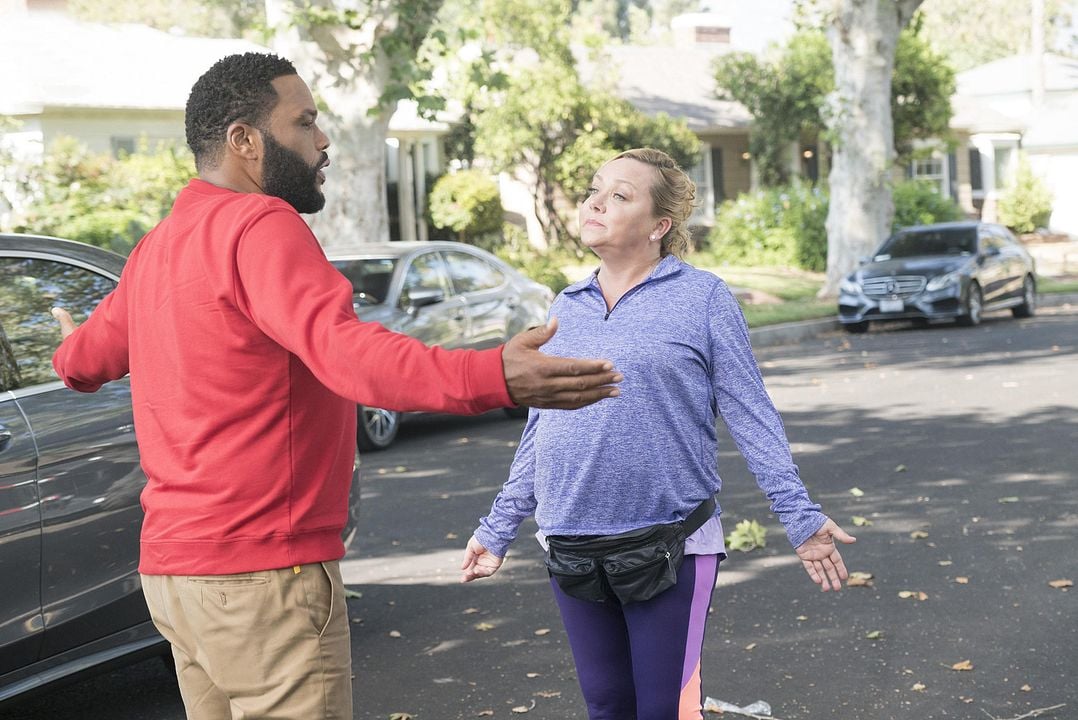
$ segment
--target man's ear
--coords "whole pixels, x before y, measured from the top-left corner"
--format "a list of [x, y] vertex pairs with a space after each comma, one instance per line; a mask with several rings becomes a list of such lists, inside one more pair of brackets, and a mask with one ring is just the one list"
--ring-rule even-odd
[[242, 122], [233, 122], [226, 131], [226, 146], [229, 153], [245, 160], [255, 161], [262, 157], [263, 145], [261, 131], [249, 124]]

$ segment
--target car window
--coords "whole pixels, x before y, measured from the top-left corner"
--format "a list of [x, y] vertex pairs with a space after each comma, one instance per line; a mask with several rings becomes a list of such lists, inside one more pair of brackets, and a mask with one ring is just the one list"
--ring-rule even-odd
[[334, 266], [351, 282], [357, 302], [364, 305], [376, 305], [385, 302], [397, 262], [396, 258], [365, 258], [361, 259], [333, 261]]
[[66, 308], [77, 323], [83, 322], [97, 305], [115, 286], [114, 280], [86, 269], [59, 261], [31, 258], [0, 258], [0, 324], [5, 338], [1, 343], [14, 359], [15, 371], [4, 372], [4, 381], [13, 383], [12, 389], [57, 380], [50, 360], [60, 341], [59, 326], [49, 312], [53, 306], [60, 305]]
[[415, 290], [439, 290], [449, 297], [450, 289], [444, 263], [437, 252], [427, 252], [413, 258], [405, 274], [404, 286], [401, 293], [401, 305], [407, 304], [408, 299]]
[[481, 258], [467, 253], [451, 251], [445, 254], [451, 280], [456, 291], [462, 294], [497, 288], [502, 286], [506, 281], [505, 276], [500, 270]]
[[877, 253], [876, 260], [927, 255], [952, 255], [971, 254], [976, 251], [976, 231], [972, 228], [948, 228], [944, 229], [907, 231], [897, 233], [887, 240]]

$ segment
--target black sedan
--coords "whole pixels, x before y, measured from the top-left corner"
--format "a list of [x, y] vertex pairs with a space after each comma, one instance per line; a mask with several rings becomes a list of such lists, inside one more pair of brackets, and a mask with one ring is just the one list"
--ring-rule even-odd
[[[353, 284], [356, 314], [363, 320], [379, 322], [389, 329], [415, 337], [427, 344], [453, 348], [484, 349], [502, 344], [518, 332], [545, 322], [553, 294], [549, 288], [528, 278], [495, 256], [476, 247], [454, 242], [395, 242], [367, 245], [353, 254], [331, 254], [330, 260]], [[397, 435], [401, 413], [383, 409], [360, 406], [357, 442], [361, 450], [379, 450], [388, 447]], [[526, 414], [525, 408], [506, 410], [513, 418]]]
[[845, 329], [852, 333], [866, 332], [870, 322], [900, 320], [926, 322], [937, 319], [952, 319], [962, 325], [973, 326], [980, 323], [984, 312], [1010, 308], [1014, 317], [1029, 317], [1035, 313], [1036, 281], [1034, 259], [1008, 229], [997, 224], [966, 221], [903, 228], [887, 239], [869, 259], [841, 282], [839, 302], [839, 319]]
[[[94, 394], [69, 391], [55, 376], [50, 359], [60, 341], [59, 327], [49, 312], [53, 306], [63, 306], [81, 323], [116, 284], [125, 263], [122, 256], [77, 242], [26, 235], [0, 235], [0, 579], [0, 704], [53, 683], [150, 655], [168, 653], [168, 646], [150, 622], [137, 571], [142, 514], [139, 497], [145, 483], [135, 439], [128, 379], [107, 384]], [[348, 541], [354, 534], [359, 500], [358, 467], [353, 482]]]

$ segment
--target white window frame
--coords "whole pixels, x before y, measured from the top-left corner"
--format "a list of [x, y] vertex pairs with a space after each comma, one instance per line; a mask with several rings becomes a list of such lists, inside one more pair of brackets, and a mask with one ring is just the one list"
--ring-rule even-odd
[[696, 206], [688, 221], [689, 226], [712, 226], [714, 222], [715, 194], [711, 153], [711, 145], [707, 143], [702, 143], [697, 163], [686, 169], [688, 174], [696, 184]]

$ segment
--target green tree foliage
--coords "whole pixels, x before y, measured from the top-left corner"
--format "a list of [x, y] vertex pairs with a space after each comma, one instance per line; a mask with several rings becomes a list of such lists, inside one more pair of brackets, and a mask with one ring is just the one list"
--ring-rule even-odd
[[[551, 245], [576, 244], [570, 217], [593, 172], [616, 152], [634, 147], [651, 146], [665, 150], [685, 166], [695, 163], [700, 144], [684, 123], [666, 116], [646, 117], [627, 102], [605, 92], [589, 89], [580, 79], [570, 45], [569, 19], [570, 7], [568, 0], [484, 0], [470, 16], [477, 25], [472, 35], [463, 35], [471, 42], [470, 65], [451, 74], [458, 80], [454, 92], [468, 111], [465, 126], [472, 130], [471, 140], [455, 143], [471, 152], [465, 163], [479, 157], [497, 171], [525, 168], [533, 180], [537, 214]], [[461, 55], [447, 51], [449, 57]]]
[[152, 148], [142, 140], [137, 152], [117, 159], [105, 155], [92, 153], [72, 138], [58, 138], [50, 147], [42, 163], [30, 169], [21, 189], [21, 206], [29, 208], [15, 227], [16, 231], [46, 234], [77, 240], [125, 253], [170, 210], [176, 194], [195, 173], [193, 159], [187, 149], [164, 143]]
[[436, 227], [449, 229], [456, 234], [456, 239], [463, 242], [469, 242], [474, 238], [499, 231], [502, 226], [503, 212], [498, 184], [487, 174], [476, 169], [467, 169], [441, 176], [435, 183], [429, 196], [429, 210], [432, 222]]
[[963, 217], [962, 211], [954, 201], [941, 195], [936, 184], [928, 181], [920, 180], [910, 180], [895, 185], [893, 192], [895, 212], [892, 224], [892, 230], [908, 226], [958, 220]]
[[[835, 86], [830, 47], [822, 32], [805, 29], [795, 35], [785, 46], [769, 57], [761, 58], [749, 53], [731, 53], [716, 60], [715, 75], [720, 97], [736, 100], [746, 106], [754, 120], [750, 146], [762, 184], [781, 185], [790, 180], [790, 164], [787, 158], [789, 145], [803, 133], [821, 134], [825, 125], [822, 116], [828, 95]], [[892, 111], [897, 162], [901, 164], [909, 159], [914, 139], [946, 137], [951, 113], [950, 99], [955, 89], [954, 74], [942, 57], [920, 36], [916, 23], [900, 35], [892, 84]]]
[[[983, 0], [973, 3], [963, 0], [925, 0], [920, 12], [923, 20], [924, 36], [938, 52], [946, 57], [950, 65], [960, 72], [979, 65], [1016, 54], [1029, 53], [1031, 45], [1031, 14], [1029, 1], [1001, 0]], [[1074, 40], [1073, 22], [1075, 9], [1071, 0], [1045, 0], [1046, 47], [1064, 51]]]
[[1023, 154], [1020, 159], [1015, 179], [999, 199], [998, 212], [1000, 221], [1018, 233], [1030, 233], [1040, 228], [1047, 227], [1052, 211], [1052, 194], [1046, 185], [1033, 171], [1027, 159]]
[[823, 125], [820, 114], [828, 93], [833, 89], [833, 75], [830, 50], [826, 39], [821, 32], [801, 32], [793, 37], [776, 55], [769, 58], [760, 58], [751, 53], [739, 52], [721, 56], [715, 62], [715, 76], [720, 98], [737, 100], [746, 107], [755, 120], [750, 141], [750, 150], [756, 163], [761, 182], [766, 185], [781, 185], [789, 181], [790, 171], [787, 155], [790, 143], [796, 141], [802, 132], [818, 133]]

